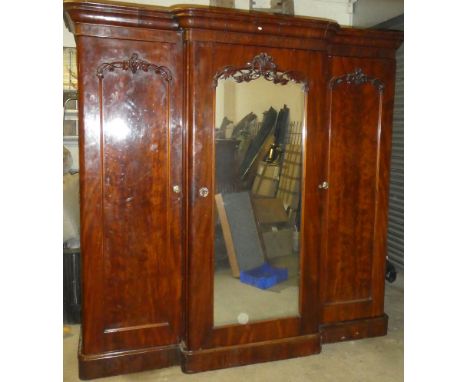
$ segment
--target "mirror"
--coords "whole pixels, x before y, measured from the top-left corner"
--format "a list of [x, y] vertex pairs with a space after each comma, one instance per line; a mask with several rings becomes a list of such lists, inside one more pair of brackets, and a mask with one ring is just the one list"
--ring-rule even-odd
[[301, 191], [302, 187], [302, 163], [305, 92], [307, 85], [291, 72], [278, 72], [270, 56], [263, 54], [258, 56], [244, 68], [225, 67], [216, 77], [215, 161], [215, 198], [214, 308], [214, 325], [245, 324], [256, 321], [295, 316], [299, 315]]

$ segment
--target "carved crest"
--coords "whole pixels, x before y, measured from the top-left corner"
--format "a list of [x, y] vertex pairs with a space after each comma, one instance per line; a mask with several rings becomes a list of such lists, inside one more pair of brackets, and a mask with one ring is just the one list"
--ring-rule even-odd
[[304, 91], [308, 91], [308, 82], [300, 73], [292, 71], [282, 72], [279, 71], [271, 56], [265, 53], [261, 53], [254, 57], [252, 61], [247, 63], [245, 67], [241, 67], [227, 66], [216, 73], [213, 82], [214, 86], [216, 87], [220, 79], [227, 79], [231, 78], [238, 83], [251, 81], [262, 77], [276, 84], [285, 85], [290, 81], [302, 84]]
[[362, 69], [358, 68], [354, 71], [356, 72], [346, 74], [342, 76], [332, 78], [329, 83], [329, 87], [332, 89], [342, 83], [360, 85], [365, 83], [369, 83], [373, 85], [379, 92], [379, 93], [383, 93], [384, 85], [382, 81], [376, 78], [370, 77], [363, 73]]
[[137, 53], [133, 53], [129, 60], [119, 61], [108, 63], [104, 63], [99, 66], [96, 73], [98, 78], [102, 79], [106, 71], [112, 72], [116, 69], [121, 69], [126, 71], [130, 70], [132, 73], [136, 73], [139, 69], [145, 72], [152, 71], [160, 76], [167, 81], [172, 81], [172, 76], [170, 70], [166, 67], [162, 66], [158, 66], [150, 63], [139, 58]]

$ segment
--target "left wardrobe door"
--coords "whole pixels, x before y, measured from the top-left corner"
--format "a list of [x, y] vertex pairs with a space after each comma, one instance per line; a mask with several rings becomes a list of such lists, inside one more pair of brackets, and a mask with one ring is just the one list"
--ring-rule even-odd
[[[182, 182], [182, 140], [181, 121], [182, 99], [182, 47], [178, 33], [169, 34], [167, 41], [147, 41], [77, 36], [80, 94], [82, 119], [81, 132], [81, 205], [84, 306], [80, 363], [85, 378], [165, 366], [177, 362], [177, 346], [182, 325], [181, 298], [182, 293], [181, 260], [181, 224], [183, 191]], [[96, 364], [101, 359], [107, 371], [86, 373], [86, 364]], [[108, 364], [109, 359], [114, 359], [117, 363], [125, 361], [125, 366]]]

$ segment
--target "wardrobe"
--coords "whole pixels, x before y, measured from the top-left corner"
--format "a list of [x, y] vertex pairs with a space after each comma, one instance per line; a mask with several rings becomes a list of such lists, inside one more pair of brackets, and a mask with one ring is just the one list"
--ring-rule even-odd
[[[327, 343], [386, 335], [388, 318], [384, 312], [385, 265], [389, 175], [396, 50], [403, 40], [403, 32], [344, 28], [332, 21], [201, 6], [162, 7], [108, 2], [65, 1], [63, 18], [75, 37], [78, 57], [81, 239], [82, 267], [82, 327], [78, 353], [80, 378], [87, 379], [178, 365], [188, 373], [315, 354]], [[285, 272], [281, 282], [273, 277], [271, 286], [256, 284], [257, 270], [264, 266], [270, 267], [267, 277]]]

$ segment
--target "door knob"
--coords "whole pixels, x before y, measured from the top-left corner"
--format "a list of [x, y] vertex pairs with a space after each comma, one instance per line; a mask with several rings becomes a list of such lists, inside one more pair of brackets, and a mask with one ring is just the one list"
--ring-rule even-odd
[[202, 197], [206, 198], [208, 196], [209, 192], [208, 188], [207, 187], [203, 187], [199, 189], [199, 195]]
[[178, 185], [174, 185], [173, 188], [173, 192], [177, 194], [179, 194], [181, 191], [181, 187]]
[[322, 183], [318, 185], [318, 188], [321, 189], [328, 189], [329, 185], [327, 181], [323, 181]]

